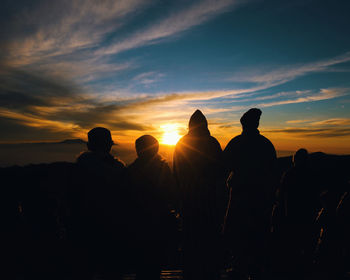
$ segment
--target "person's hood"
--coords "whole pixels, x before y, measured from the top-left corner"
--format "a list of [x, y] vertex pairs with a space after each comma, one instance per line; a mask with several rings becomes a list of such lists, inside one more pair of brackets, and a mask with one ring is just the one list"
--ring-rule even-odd
[[192, 115], [189, 121], [189, 134], [211, 135], [208, 129], [208, 123], [206, 118], [203, 113], [199, 110], [196, 110]]

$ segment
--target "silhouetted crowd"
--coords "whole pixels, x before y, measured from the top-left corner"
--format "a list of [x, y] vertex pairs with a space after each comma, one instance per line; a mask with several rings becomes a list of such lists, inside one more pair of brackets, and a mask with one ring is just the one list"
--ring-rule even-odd
[[205, 116], [198, 110], [191, 116], [187, 134], [180, 139], [175, 148], [172, 168], [158, 153], [159, 143], [152, 135], [143, 135], [134, 142], [138, 158], [128, 166], [110, 154], [113, 143], [110, 131], [99, 126], [88, 132], [87, 151], [81, 154], [75, 163], [59, 163], [22, 167], [1, 168], [0, 173], [3, 184], [1, 188], [2, 236], [2, 260], [1, 279], [122, 279], [123, 275], [130, 273], [136, 274], [136, 279], [160, 279], [161, 269], [182, 269], [184, 280], [216, 280], [225, 275], [226, 279], [350, 279], [350, 226], [349, 163], [341, 159], [328, 158], [322, 153], [309, 154], [305, 149], [298, 150], [292, 158], [278, 159], [273, 144], [258, 131], [261, 111], [253, 107], [241, 116], [242, 133], [231, 140], [224, 150], [210, 133]]

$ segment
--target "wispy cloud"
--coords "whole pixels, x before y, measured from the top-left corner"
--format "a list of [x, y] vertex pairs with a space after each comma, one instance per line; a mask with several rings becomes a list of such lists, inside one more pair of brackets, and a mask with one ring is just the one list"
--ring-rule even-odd
[[288, 124], [302, 124], [312, 122], [312, 120], [289, 120], [285, 122]]
[[161, 78], [165, 76], [164, 74], [155, 72], [153, 71], [149, 71], [151, 72], [147, 72], [136, 75], [132, 80], [133, 81], [139, 84], [141, 84], [147, 86], [154, 83], [158, 82]]
[[98, 50], [96, 54], [115, 54], [127, 50], [143, 46], [157, 43], [161, 40], [176, 35], [202, 23], [223, 12], [225, 12], [233, 8], [231, 7], [239, 1], [231, 0], [221, 0], [217, 1], [205, 0], [192, 4], [191, 6], [177, 12], [169, 15], [165, 18], [145, 28], [144, 30], [138, 31], [123, 40], [116, 42], [105, 48]]
[[[81, 0], [75, 1], [55, 1], [34, 3], [32, 8], [19, 9], [13, 20], [7, 22], [7, 29], [11, 30], [0, 45], [2, 53], [1, 58], [3, 64], [9, 67], [23, 71], [47, 74], [79, 83], [80, 85], [110, 78], [116, 78], [119, 72], [135, 69], [137, 65], [132, 61], [122, 62], [112, 58], [116, 48], [120, 51], [152, 43], [161, 42], [158, 40], [172, 37], [203, 23], [216, 16], [231, 9], [240, 0], [222, 0], [218, 1], [202, 0], [179, 6], [176, 12], [172, 12], [162, 19], [152, 19], [147, 28], [142, 28], [120, 41], [118, 30], [129, 22], [134, 15], [152, 5], [150, 1], [140, 0], [127, 0], [115, 1], [107, 0], [102, 3], [90, 0], [86, 1]], [[130, 85], [137, 82], [147, 88], [152, 84], [160, 80], [164, 74], [151, 71], [129, 80]], [[110, 41], [114, 42], [106, 48], [106, 44]], [[119, 38], [116, 42], [113, 38]]]
[[281, 129], [275, 129], [267, 130], [264, 132], [273, 133], [280, 133], [292, 135], [298, 137], [319, 137], [324, 138], [350, 136], [350, 118], [331, 118], [329, 119], [325, 119], [316, 121], [314, 120], [295, 120], [287, 121], [287, 123], [293, 125], [297, 125], [297, 127], [289, 127]]
[[262, 70], [249, 69], [245, 70], [241, 69], [239, 73], [236, 74], [232, 77], [228, 79], [232, 81], [243, 82], [250, 82], [260, 84], [265, 84], [270, 87], [286, 83], [304, 75], [316, 72], [330, 71], [334, 71], [334, 68], [330, 68], [330, 67], [338, 64], [345, 63], [350, 61], [350, 51], [343, 54], [332, 58], [301, 64], [289, 65], [281, 67], [274, 66], [272, 70], [265, 66]]
[[[184, 120], [195, 109], [186, 103], [192, 100], [205, 100], [215, 97], [230, 94], [241, 94], [239, 90], [232, 91], [184, 92], [156, 94], [144, 94], [128, 97], [100, 98], [81, 87], [64, 79], [42, 73], [38, 74], [34, 72], [25, 71], [7, 67], [1, 67], [0, 73], [0, 93], [0, 114], [3, 119], [2, 125], [6, 127], [6, 121], [24, 126], [51, 132], [55, 131], [60, 132], [64, 129], [69, 130], [74, 134], [80, 134], [90, 128], [99, 125], [109, 127], [113, 132], [132, 131], [155, 131], [155, 125], [168, 120]], [[141, 80], [150, 76], [146, 73], [135, 78]], [[212, 113], [208, 108], [207, 113]]]
[[309, 95], [307, 96], [300, 97], [296, 97], [292, 99], [283, 100], [266, 103], [262, 103], [255, 105], [258, 107], [269, 107], [281, 105], [292, 104], [310, 102], [318, 101], [327, 100], [347, 95], [347, 93], [348, 95], [350, 90], [346, 88], [345, 89], [341, 88], [342, 89], [321, 89], [318, 93]]
[[[219, 15], [232, 10], [245, 1], [225, 0], [214, 1], [208, 0], [185, 2], [174, 5], [177, 9], [152, 19], [141, 27], [133, 26], [130, 32], [119, 32], [122, 27], [126, 27], [137, 13], [152, 6], [151, 1], [135, 0], [107, 1], [97, 2], [92, 0], [62, 1], [55, 0], [48, 2], [43, 1], [35, 2], [32, 9], [27, 8], [19, 11], [15, 21], [9, 22], [11, 32], [4, 37], [1, 34], [0, 51], [0, 107], [1, 125], [8, 127], [14, 124], [33, 129], [54, 132], [71, 131], [78, 134], [96, 125], [103, 125], [118, 133], [125, 133], [131, 131], [155, 131], [157, 126], [166, 121], [178, 121], [185, 122], [200, 103], [206, 114], [212, 117], [219, 113], [229, 114], [233, 112], [240, 112], [250, 107], [268, 107], [333, 99], [349, 94], [349, 88], [308, 89], [276, 92], [271, 88], [311, 73], [325, 71], [335, 71], [333, 66], [350, 61], [350, 51], [336, 57], [310, 63], [265, 69], [261, 71], [249, 71], [234, 75], [231, 81], [254, 83], [251, 87], [235, 88], [217, 86], [217, 90], [179, 90], [172, 92], [166, 92], [161, 89], [148, 93], [139, 92], [134, 89], [154, 87], [169, 76], [160, 70], [144, 68], [137, 69], [138, 75], [130, 71], [139, 67], [137, 60], [121, 61], [121, 57], [116, 55], [128, 50], [160, 43], [166, 40], [173, 40]], [[312, 133], [331, 133], [328, 126], [348, 126], [348, 120], [339, 118], [305, 123], [313, 127]], [[235, 127], [236, 123], [224, 120], [210, 124], [222, 129]], [[105, 84], [119, 82], [119, 74], [125, 74], [125, 87], [112, 86], [108, 89], [104, 88]], [[298, 124], [296, 120], [287, 122], [289, 125]], [[291, 128], [287, 133], [293, 133]]]
[[[32, 72], [37, 74], [48, 75], [80, 84], [80, 86], [89, 82], [114, 76], [119, 72], [135, 68], [135, 64], [131, 59], [127, 62], [112, 61], [107, 57], [99, 57], [94, 55], [94, 50], [102, 45], [106, 37], [112, 32], [116, 32], [119, 28], [127, 23], [129, 18], [144, 8], [150, 2], [142, 0], [127, 0], [115, 1], [109, 0], [98, 2], [90, 0], [64, 1], [53, 0], [49, 2], [41, 1], [34, 2], [32, 8], [20, 6], [15, 17], [6, 22], [4, 34], [0, 43], [0, 60], [2, 65], [6, 65], [8, 69], [15, 69], [19, 71]], [[11, 75], [4, 72], [6, 68], [2, 67], [0, 75]]]
[[[222, 97], [228, 98], [228, 100], [216, 102], [212, 102], [209, 106], [208, 113], [214, 114], [215, 113], [233, 112], [242, 111], [249, 108], [254, 107], [266, 108], [268, 107], [281, 106], [285, 105], [328, 100], [348, 95], [350, 94], [350, 88], [331, 88], [329, 89], [322, 89], [318, 91], [307, 90], [299, 91], [301, 90], [286, 92], [281, 92], [265, 96], [257, 97], [256, 98], [256, 94], [251, 94], [248, 98], [243, 95], [237, 91], [237, 95], [232, 97], [231, 95], [224, 96], [221, 91]], [[256, 101], [263, 100], [270, 100], [272, 99], [277, 99], [274, 101], [260, 103]], [[233, 103], [233, 106], [227, 106], [232, 103]], [[231, 103], [229, 99], [234, 99]], [[225, 106], [221, 105], [226, 102]], [[245, 91], [243, 92], [247, 93], [250, 91]], [[214, 109], [210, 107], [215, 106]]]
[[[45, 129], [51, 124], [52, 128], [59, 130], [63, 127], [82, 131], [97, 125], [104, 125], [116, 131], [124, 131], [133, 130], [146, 131], [155, 130], [153, 125], [169, 119], [178, 120], [184, 120], [196, 107], [191, 101], [207, 101], [222, 97], [236, 97], [234, 106], [218, 107], [205, 106], [206, 114], [211, 115], [224, 112], [237, 112], [242, 111], [251, 106], [266, 107], [295, 103], [308, 102], [331, 99], [348, 94], [350, 90], [345, 88], [333, 89], [322, 89], [316, 92], [310, 90], [275, 93], [266, 97], [253, 94], [247, 98], [245, 94], [255, 92], [257, 88], [214, 91], [196, 91], [149, 94], [141, 94], [121, 98], [117, 96], [106, 98], [91, 94], [88, 90], [62, 78], [42, 73], [38, 74], [32, 71], [25, 71], [3, 66], [0, 70], [0, 88], [2, 116], [24, 125], [39, 124]], [[146, 72], [134, 77], [135, 82], [157, 77], [158, 73], [154, 72]], [[264, 101], [276, 99], [279, 101], [257, 103], [260, 101]], [[282, 96], [284, 100], [279, 100]]]
[[[128, 15], [138, 10], [145, 2], [141, 0], [104, 1], [103, 4], [90, 0], [78, 0], [76, 1], [60, 1], [40, 2], [34, 9], [21, 11], [16, 17], [21, 18], [21, 24], [13, 23], [14, 29], [22, 37], [14, 36], [8, 43], [8, 61], [17, 66], [31, 64], [42, 61], [49, 58], [71, 54], [77, 51], [98, 46], [105, 35], [115, 30], [125, 23]], [[28, 27], [27, 32], [22, 33], [24, 24]]]
[[350, 126], [350, 118], [331, 118], [333, 119], [329, 119], [313, 122], [312, 121], [311, 125], [318, 126]]
[[284, 129], [276, 129], [264, 130], [264, 132], [269, 133], [280, 133], [292, 135], [296, 137], [306, 138], [310, 137], [317, 138], [322, 138], [339, 137], [350, 136], [350, 128], [286, 128]]
[[[3, 62], [12, 67], [24, 67], [46, 72], [70, 75], [71, 78], [79, 78], [81, 82], [86, 82], [110, 75], [118, 71], [129, 69], [131, 64], [122, 63], [110, 59], [111, 55], [126, 50], [150, 44], [159, 43], [161, 39], [169, 38], [205, 22], [217, 15], [231, 9], [238, 0], [225, 0], [215, 1], [205, 0], [194, 2], [173, 12], [163, 19], [157, 19], [150, 23], [148, 27], [144, 28], [121, 40], [118, 36], [118, 29], [127, 23], [132, 15], [150, 5], [150, 1], [139, 0], [103, 1], [103, 3], [90, 0], [86, 1], [79, 0], [77, 1], [63, 1], [39, 2], [34, 9], [25, 9], [17, 14], [16, 21], [10, 22], [12, 31], [1, 50], [7, 54], [2, 56]], [[106, 36], [117, 38], [107, 48]], [[153, 83], [153, 79], [144, 79], [142, 83], [147, 84]], [[23, 26], [27, 26], [26, 32], [23, 32]], [[17, 24], [20, 17], [21, 24]]]
[[71, 131], [71, 132], [76, 130], [80, 127], [70, 122], [54, 121], [43, 118], [30, 114], [17, 113], [17, 112], [1, 109], [0, 110], [0, 115], [2, 118], [6, 118], [10, 119], [15, 120], [19, 123], [26, 126], [38, 128], [46, 130], [59, 131]]

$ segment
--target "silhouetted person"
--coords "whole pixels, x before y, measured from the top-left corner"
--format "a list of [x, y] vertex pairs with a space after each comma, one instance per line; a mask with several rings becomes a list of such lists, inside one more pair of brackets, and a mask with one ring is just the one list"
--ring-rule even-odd
[[172, 173], [168, 164], [158, 153], [159, 145], [157, 140], [153, 137], [149, 135], [144, 135], [137, 139], [135, 143], [138, 158], [128, 167], [129, 182], [129, 186], [134, 198], [134, 208], [136, 211], [133, 223], [135, 227], [135, 237], [134, 241], [138, 248], [136, 249], [137, 267], [136, 275], [137, 279], [160, 279], [161, 264], [165, 263], [171, 241], [172, 243], [176, 229], [175, 217], [170, 211], [174, 201], [174, 192], [175, 182]]
[[112, 156], [110, 153], [111, 148], [114, 143], [112, 140], [110, 132], [108, 129], [101, 127], [96, 127], [88, 132], [88, 144], [87, 142], [88, 151], [81, 154], [77, 159], [77, 164], [82, 167], [103, 179], [104, 181], [108, 182], [119, 181], [119, 178], [116, 178], [116, 172], [121, 173], [125, 165], [120, 161]]
[[83, 271], [90, 274], [102, 273], [107, 276], [112, 274], [119, 269], [117, 261], [119, 250], [120, 239], [123, 226], [120, 219], [123, 197], [124, 164], [109, 153], [113, 144], [110, 132], [107, 128], [97, 127], [89, 131], [87, 147], [89, 151], [85, 152], [78, 157], [77, 164], [79, 172], [77, 180], [77, 185], [72, 195], [73, 226], [74, 240], [80, 251], [80, 257], [87, 260], [83, 269], [92, 271]]
[[263, 263], [266, 258], [266, 243], [269, 230], [269, 222], [275, 185], [273, 175], [276, 158], [276, 153], [273, 144], [265, 137], [261, 135], [258, 129], [261, 114], [261, 110], [254, 108], [244, 113], [240, 120], [243, 130], [241, 134], [235, 137], [229, 142], [224, 151], [224, 158], [227, 166], [231, 173], [228, 181], [228, 185], [231, 190], [230, 201], [226, 215], [225, 226], [225, 235], [231, 248], [233, 255], [238, 259], [238, 267], [242, 274], [251, 274], [259, 275], [263, 268]]
[[189, 120], [189, 130], [188, 134], [181, 138], [176, 146], [174, 154], [174, 171], [179, 188], [182, 205], [184, 240], [184, 276], [186, 280], [193, 279], [217, 279], [217, 262], [218, 257], [217, 251], [217, 240], [221, 221], [219, 217], [224, 215], [219, 212], [220, 207], [217, 202], [218, 187], [224, 188], [221, 157], [222, 157], [222, 151], [219, 142], [213, 137], [209, 133], [207, 120], [200, 110], [196, 110]]
[[284, 197], [285, 215], [285, 241], [288, 245], [287, 254], [289, 270], [295, 273], [305, 273], [310, 271], [313, 250], [316, 242], [315, 221], [319, 208], [319, 195], [315, 183], [315, 179], [309, 163], [309, 156], [306, 149], [299, 149], [295, 154], [293, 158], [293, 165], [284, 175], [281, 182], [281, 192]]

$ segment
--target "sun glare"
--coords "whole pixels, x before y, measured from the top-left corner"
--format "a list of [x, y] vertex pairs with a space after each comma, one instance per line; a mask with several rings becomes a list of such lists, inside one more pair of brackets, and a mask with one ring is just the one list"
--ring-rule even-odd
[[162, 132], [163, 130], [163, 135], [161, 141], [162, 144], [171, 145], [176, 145], [176, 144], [181, 137], [178, 132], [178, 125], [176, 124], [166, 124], [161, 126]]

